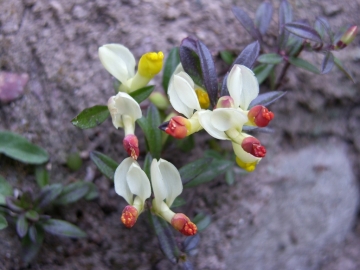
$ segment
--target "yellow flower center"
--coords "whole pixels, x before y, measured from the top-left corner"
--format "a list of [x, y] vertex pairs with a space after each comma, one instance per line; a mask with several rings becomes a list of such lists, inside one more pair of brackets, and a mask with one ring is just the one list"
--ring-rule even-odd
[[199, 101], [200, 107], [203, 109], [207, 109], [210, 105], [210, 101], [208, 93], [205, 90], [201, 88], [196, 88], [195, 90], [197, 97]]
[[151, 79], [152, 78], [161, 71], [163, 64], [164, 55], [161, 51], [157, 53], [155, 52], [149, 52], [143, 55], [140, 59], [138, 66], [138, 71], [141, 76]]
[[251, 163], [246, 163], [241, 160], [237, 157], [236, 156], [236, 161], [237, 165], [248, 172], [251, 172], [255, 170], [257, 163], [256, 161]]

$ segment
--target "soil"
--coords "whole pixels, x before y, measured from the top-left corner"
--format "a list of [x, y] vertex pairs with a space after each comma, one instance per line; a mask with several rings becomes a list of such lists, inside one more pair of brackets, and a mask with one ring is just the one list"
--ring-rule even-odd
[[[60, 182], [66, 184], [81, 179], [95, 183], [99, 190], [99, 198], [92, 201], [83, 201], [57, 210], [54, 216], [73, 222], [89, 234], [88, 239], [76, 240], [46, 235], [44, 244], [36, 260], [26, 267], [20, 259], [20, 242], [13, 227], [0, 231], [0, 269], [177, 269], [163, 255], [146, 216], [142, 214], [132, 230], [125, 229], [119, 220], [125, 201], [115, 193], [112, 183], [100, 173], [89, 159], [89, 153], [94, 150], [107, 154], [119, 163], [126, 157], [121, 144], [123, 132], [114, 129], [110, 120], [93, 129], [81, 130], [69, 123], [83, 108], [105, 103], [113, 93], [112, 79], [100, 63], [97, 51], [99, 46], [109, 43], [120, 43], [128, 47], [138, 59], [144, 52], [161, 50], [166, 54], [184, 38], [190, 35], [198, 37], [210, 48], [219, 64], [219, 51], [225, 49], [240, 51], [253, 40], [236, 20], [231, 11], [233, 4], [243, 8], [253, 17], [257, 7], [262, 1], [220, 1], [122, 0], [69, 0], [63, 1], [49, 0], [0, 0], [0, 71], [28, 74], [29, 79], [22, 97], [9, 103], [0, 104], [0, 129], [17, 132], [50, 153], [49, 168], [52, 183]], [[276, 117], [271, 126], [276, 131], [273, 135], [263, 134], [259, 136], [271, 155], [262, 161], [264, 168], [272, 162], [270, 157], [298, 151], [307, 146], [333, 144], [345, 144], [349, 163], [356, 179], [360, 177], [360, 139], [359, 82], [352, 83], [337, 69], [326, 75], [314, 75], [291, 67], [281, 90], [289, 91], [286, 96], [270, 106]], [[262, 182], [267, 176], [264, 169], [247, 176], [238, 175], [234, 186], [228, 186], [222, 177], [197, 188], [184, 190], [183, 196], [189, 203], [180, 210], [192, 217], [200, 211], [212, 215], [212, 225], [202, 233], [199, 249], [190, 259], [196, 269], [238, 269], [227, 264], [232, 253], [232, 241], [240, 232], [229, 229], [236, 221], [231, 218], [234, 208], [238, 210], [236, 217], [241, 216], [243, 226], [240, 234], [250, 233], [256, 224], [256, 216], [262, 215], [260, 210], [271, 200], [267, 192], [276, 188]], [[345, 238], [333, 248], [327, 247], [312, 252], [322, 254], [312, 266], [297, 269], [360, 269], [360, 223], [355, 212]], [[350, 0], [343, 6], [336, 1], [293, 0], [292, 4], [296, 18], [306, 18], [313, 22], [316, 16], [326, 16], [334, 30], [346, 24], [359, 24], [360, 0]], [[0, 155], [0, 172], [15, 188], [36, 190], [34, 167], [22, 164]], [[210, 138], [203, 132], [196, 137], [196, 147], [189, 153], [182, 153], [172, 146], [162, 156], [179, 167], [201, 156]], [[337, 54], [356, 79], [360, 73], [359, 37], [350, 46]], [[65, 164], [68, 153], [80, 152], [84, 162], [80, 170], [73, 172]], [[275, 14], [269, 30], [275, 34], [277, 30], [277, 14]], [[159, 75], [154, 81], [161, 92]], [[144, 157], [145, 144], [142, 138], [140, 145]], [[302, 57], [312, 60], [313, 55], [304, 53]], [[273, 2], [276, 11], [280, 0]], [[260, 91], [269, 91], [264, 85]], [[251, 208], [243, 205], [245, 200]], [[231, 147], [225, 143], [220, 144], [225, 147]], [[137, 128], [138, 137], [142, 132]], [[276, 269], [289, 269], [281, 266]]]

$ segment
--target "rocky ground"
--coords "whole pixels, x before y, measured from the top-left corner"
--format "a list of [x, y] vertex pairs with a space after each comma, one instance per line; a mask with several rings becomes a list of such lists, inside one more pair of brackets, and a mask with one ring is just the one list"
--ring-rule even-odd
[[[0, 5], [0, 70], [28, 74], [29, 80], [22, 97], [8, 104], [0, 104], [0, 129], [19, 133], [46, 149], [50, 155], [49, 168], [52, 182], [71, 183], [75, 178], [94, 182], [100, 190], [99, 198], [90, 202], [84, 201], [60, 210], [58, 215], [84, 229], [90, 237], [84, 241], [46, 236], [44, 245], [36, 261], [25, 268], [19, 258], [20, 245], [14, 230], [10, 228], [0, 232], [0, 269], [169, 269], [174, 268], [163, 256], [146, 218], [142, 217], [130, 232], [119, 223], [119, 216], [125, 204], [124, 200], [115, 194], [111, 182], [101, 175], [88, 158], [89, 151], [98, 150], [120, 162], [125, 156], [121, 145], [122, 131], [116, 131], [109, 120], [95, 129], [82, 131], [71, 125], [70, 120], [85, 108], [97, 104], [104, 104], [113, 93], [111, 77], [100, 64], [96, 48], [107, 43], [120, 43], [128, 46], [138, 59], [144, 52], [161, 50], [166, 53], [188, 35], [198, 36], [216, 55], [218, 51], [224, 49], [240, 50], [252, 40], [232, 15], [231, 8], [234, 4], [249, 11], [252, 16], [261, 1], [178, 1], [162, 0], [158, 1], [76, 0], [59, 1], [53, 0], [1, 0]], [[190, 217], [201, 211], [211, 214], [213, 222], [201, 235], [201, 242], [197, 253], [191, 259], [197, 269], [360, 269], [360, 224], [358, 219], [360, 150], [360, 113], [359, 82], [353, 84], [335, 69], [330, 74], [318, 76], [291, 68], [283, 89], [289, 91], [286, 96], [271, 106], [276, 116], [272, 123], [275, 133], [258, 135], [263, 144], [267, 146], [268, 154], [254, 173], [236, 178], [235, 186], [229, 187], [222, 178], [195, 189], [185, 190], [184, 197], [192, 203], [183, 209]], [[297, 18], [307, 18], [312, 22], [317, 15], [326, 16], [334, 29], [345, 24], [359, 24], [360, 0], [352, 0], [340, 5], [337, 1], [293, 0], [292, 4]], [[17, 188], [35, 187], [33, 168], [0, 156], [0, 173]], [[359, 75], [360, 50], [358, 37], [347, 49], [337, 54], [357, 79]], [[166, 152], [163, 156], [179, 166], [200, 156], [208, 136], [204, 134], [197, 137], [198, 146], [190, 153], [175, 159], [173, 153]], [[67, 155], [72, 152], [81, 152], [85, 162], [79, 171], [73, 173], [64, 165]], [[277, 16], [273, 17], [271, 31], [276, 32]], [[275, 10], [280, 1], [273, 1]]]

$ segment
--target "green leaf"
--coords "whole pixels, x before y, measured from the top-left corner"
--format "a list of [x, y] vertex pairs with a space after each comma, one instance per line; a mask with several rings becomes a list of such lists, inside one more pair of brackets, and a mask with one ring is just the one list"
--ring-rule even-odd
[[165, 62], [164, 68], [163, 71], [163, 76], [162, 85], [165, 92], [167, 94], [168, 87], [170, 79], [173, 73], [180, 62], [179, 49], [178, 47], [174, 47], [170, 52]]
[[153, 214], [149, 211], [149, 216], [154, 229], [155, 233], [158, 238], [161, 250], [167, 258], [170, 261], [174, 264], [176, 264], [179, 258], [180, 254], [180, 252], [175, 240], [173, 233], [167, 222]]
[[87, 237], [86, 233], [82, 230], [73, 224], [70, 223], [62, 220], [52, 219], [50, 219], [40, 224], [41, 225], [45, 231], [54, 235], [64, 236], [68, 237], [77, 238], [82, 238]]
[[223, 155], [217, 151], [212, 149], [208, 149], [210, 150], [206, 150], [204, 153], [204, 157], [208, 157], [222, 160], [223, 159], [224, 159]]
[[77, 152], [73, 152], [75, 153], [70, 153], [66, 158], [66, 164], [69, 169], [73, 171], [75, 171], [79, 170], [82, 165], [82, 160], [79, 153]]
[[313, 65], [307, 61], [303, 59], [294, 57], [289, 57], [289, 59], [288, 59], [291, 64], [298, 67], [314, 73], [316, 74], [320, 74], [320, 71]]
[[49, 184], [49, 176], [48, 172], [44, 166], [37, 166], [35, 170], [35, 175], [36, 181], [39, 187], [41, 188]]
[[48, 160], [48, 155], [46, 151], [40, 147], [35, 145], [31, 143], [23, 137], [14, 133], [6, 131], [2, 131], [0, 134], [0, 152], [12, 158], [24, 163], [35, 164], [42, 164]]
[[105, 105], [95, 105], [95, 106], [85, 109], [73, 119], [72, 118], [71, 122], [73, 125], [82, 129], [87, 129], [95, 127], [103, 122], [108, 118], [110, 114], [107, 106]]
[[148, 152], [146, 155], [143, 167], [144, 172], [145, 172], [149, 179], [150, 179], [150, 170], [151, 164], [153, 159], [150, 153]]
[[196, 224], [199, 233], [205, 229], [210, 225], [211, 221], [211, 216], [203, 213], [198, 213], [192, 220], [192, 222]]
[[185, 185], [185, 187], [192, 187], [208, 182], [212, 180], [218, 176], [225, 173], [229, 168], [233, 166], [233, 162], [231, 161], [225, 160], [221, 160], [213, 159], [213, 160], [208, 167], [208, 169], [203, 172]]
[[334, 57], [334, 61], [335, 65], [341, 70], [339, 71], [342, 71], [354, 84], [355, 82], [352, 76], [351, 75], [345, 68], [341, 62], [338, 58]]
[[270, 74], [273, 69], [274, 66], [272, 65], [265, 64], [261, 64], [253, 69], [254, 72], [259, 84], [261, 84]]
[[232, 169], [228, 169], [230, 170], [226, 171], [225, 178], [226, 183], [230, 186], [234, 184], [235, 180], [235, 178], [234, 173]]
[[221, 51], [220, 52], [220, 56], [223, 61], [227, 64], [231, 65], [234, 60], [235, 57], [234, 56], [232, 52], [225, 50]]
[[26, 220], [24, 213], [17, 218], [16, 225], [16, 230], [18, 235], [22, 238], [27, 234], [28, 228], [28, 223], [27, 218]]
[[34, 210], [30, 210], [25, 213], [25, 217], [31, 221], [35, 221], [34, 222], [39, 220], [39, 214]]
[[212, 161], [212, 158], [201, 158], [199, 159], [187, 164], [181, 168], [179, 170], [180, 175], [183, 183], [184, 184], [192, 180], [201, 173], [205, 171], [208, 168]]
[[73, 183], [72, 183], [67, 186], [64, 187], [61, 193], [58, 197], [54, 203], [58, 205], [65, 205], [73, 203], [81, 199], [82, 198], [89, 192], [90, 189], [89, 184], [83, 181], [78, 181]]
[[195, 142], [193, 134], [182, 139], [175, 139], [176, 145], [181, 151], [186, 152], [184, 153], [191, 151], [195, 146]]
[[104, 175], [108, 178], [112, 180], [114, 180], [114, 177], [115, 171], [119, 164], [115, 161], [109, 157], [101, 153], [96, 151], [92, 151], [90, 154], [90, 157], [91, 159], [95, 164], [101, 172]]
[[137, 122], [143, 131], [147, 142], [147, 145], [152, 156], [155, 158], [159, 159], [161, 153], [162, 147], [161, 134], [161, 130], [158, 128], [161, 123], [159, 112], [157, 108], [152, 104], [148, 107], [148, 108], [146, 117], [143, 116], [143, 117], [137, 120]]
[[329, 51], [325, 54], [322, 64], [322, 71], [321, 69], [322, 74], [325, 74], [331, 71], [335, 63], [334, 62], [334, 58], [333, 54]]
[[36, 256], [42, 245], [44, 237], [44, 233], [42, 229], [38, 226], [36, 226], [36, 233], [37, 234], [33, 236], [37, 238], [33, 241], [30, 237], [30, 230], [29, 233], [22, 240], [21, 245], [22, 243], [22, 253], [21, 251], [22, 260], [27, 264], [31, 262]]
[[87, 200], [92, 200], [98, 197], [99, 195], [98, 189], [96, 185], [94, 183], [88, 182], [87, 183], [88, 187], [89, 185], [89, 190], [87, 194], [86, 194], [84, 198]]
[[8, 225], [8, 223], [5, 217], [0, 213], [0, 230], [1, 230], [5, 229]]
[[260, 55], [257, 59], [258, 62], [268, 64], [278, 64], [282, 62], [283, 61], [283, 57], [276, 53], [270, 53], [268, 54], [264, 54]]
[[171, 204], [171, 208], [174, 208], [182, 206], [186, 204], [186, 203], [185, 199], [181, 197], [177, 197], [174, 201], [172, 205]]
[[151, 86], [146, 86], [130, 93], [128, 94], [132, 97], [140, 104], [140, 103], [148, 98], [153, 91], [155, 87], [154, 85], [149, 85]]
[[11, 186], [5, 179], [5, 178], [0, 175], [0, 205], [6, 205], [6, 202], [5, 197], [8, 196], [12, 196], [13, 192], [13, 188]]

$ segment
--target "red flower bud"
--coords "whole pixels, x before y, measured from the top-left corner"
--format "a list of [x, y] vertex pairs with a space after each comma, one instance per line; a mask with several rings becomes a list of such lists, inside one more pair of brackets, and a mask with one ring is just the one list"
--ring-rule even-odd
[[186, 236], [191, 236], [196, 234], [197, 232], [197, 226], [192, 222], [190, 220], [187, 216], [181, 213], [176, 213], [178, 214], [175, 214], [171, 221], [172, 226]]
[[172, 118], [171, 118], [169, 122], [162, 125], [159, 128], [166, 132], [168, 134], [175, 138], [180, 139], [184, 138], [187, 136], [188, 130], [187, 125], [186, 125], [188, 120], [185, 118], [181, 116], [176, 116]]
[[129, 156], [136, 160], [138, 158], [139, 154], [138, 140], [135, 134], [130, 134], [126, 136], [123, 141], [123, 145], [125, 149]]
[[259, 158], [265, 157], [266, 153], [266, 150], [264, 146], [262, 146], [259, 140], [253, 137], [246, 137], [242, 142], [242, 144], [241, 145], [245, 152], [246, 152], [256, 157], [261, 157]]
[[134, 226], [138, 217], [138, 213], [137, 209], [133, 206], [131, 205], [127, 205], [122, 212], [121, 221], [127, 228], [130, 228]]
[[351, 43], [354, 39], [357, 33], [357, 31], [358, 27], [355, 25], [350, 27], [347, 30], [336, 44], [335, 49], [342, 49], [344, 48]]
[[265, 107], [261, 105], [257, 105], [250, 109], [250, 110], [248, 113], [248, 117], [249, 121], [259, 127], [266, 127], [269, 123], [274, 117], [274, 113], [270, 111]]

